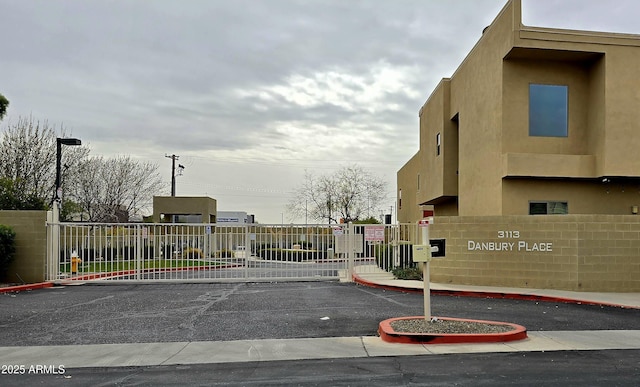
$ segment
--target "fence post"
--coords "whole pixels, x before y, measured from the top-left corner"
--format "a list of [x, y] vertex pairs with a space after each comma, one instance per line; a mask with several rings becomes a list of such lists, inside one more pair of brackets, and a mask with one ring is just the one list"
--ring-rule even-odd
[[60, 270], [59, 255], [59, 218], [57, 205], [54, 202], [53, 210], [47, 212], [47, 280], [51, 281], [58, 279], [58, 274]]
[[348, 226], [347, 237], [347, 248], [348, 268], [348, 272], [347, 279], [349, 283], [353, 281], [354, 270], [355, 250], [354, 238], [355, 240], [355, 227], [353, 223], [349, 222]]
[[384, 268], [387, 272], [391, 272], [393, 268], [400, 266], [401, 248], [402, 250], [401, 237], [401, 224], [393, 224], [389, 226], [392, 227], [394, 238], [393, 236], [394, 246], [392, 250], [393, 260], [385, 260], [385, 262], [391, 261], [391, 267]]
[[142, 248], [142, 230], [140, 225], [136, 225], [136, 244], [135, 249], [136, 261], [135, 259], [136, 265], [136, 279], [139, 280], [141, 279], [141, 270]]
[[245, 224], [244, 229], [245, 231], [243, 244], [245, 249], [244, 252], [244, 269], [245, 279], [246, 281], [249, 277], [249, 261], [251, 248], [250, 244], [251, 244], [250, 240], [249, 231], [249, 224]]

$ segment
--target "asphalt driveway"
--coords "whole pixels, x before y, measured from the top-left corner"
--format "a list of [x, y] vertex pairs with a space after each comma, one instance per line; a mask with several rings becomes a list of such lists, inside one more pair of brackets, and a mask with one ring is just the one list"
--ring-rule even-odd
[[[0, 294], [0, 346], [18, 346], [190, 341], [211, 341], [358, 336], [375, 336], [380, 321], [393, 317], [423, 315], [423, 300], [420, 294], [395, 292], [336, 282], [291, 282], [283, 283], [146, 284], [142, 285], [93, 285], [58, 287], [14, 294]], [[502, 321], [524, 325], [529, 331], [544, 330], [640, 330], [640, 310], [584, 305], [515, 300], [471, 298], [446, 296], [432, 296], [432, 315]]]

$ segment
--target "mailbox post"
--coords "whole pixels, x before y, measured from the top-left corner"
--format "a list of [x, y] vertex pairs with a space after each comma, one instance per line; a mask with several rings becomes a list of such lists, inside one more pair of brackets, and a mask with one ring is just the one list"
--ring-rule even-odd
[[421, 231], [421, 245], [413, 245], [413, 262], [423, 262], [424, 299], [424, 312], [425, 320], [429, 321], [431, 318], [430, 291], [430, 270], [429, 266], [432, 258], [432, 248], [429, 241], [429, 236], [428, 232], [429, 220], [423, 219], [418, 222], [418, 226]]

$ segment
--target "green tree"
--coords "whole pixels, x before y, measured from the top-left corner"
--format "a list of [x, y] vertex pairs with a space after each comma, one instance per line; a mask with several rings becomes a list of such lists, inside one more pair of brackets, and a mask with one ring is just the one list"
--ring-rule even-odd
[[82, 206], [74, 201], [70, 200], [62, 200], [60, 212], [59, 216], [61, 221], [65, 222], [69, 222], [73, 220], [73, 215], [78, 213], [83, 214], [84, 212]]
[[43, 210], [47, 208], [46, 201], [34, 194], [25, 194], [19, 190], [20, 183], [19, 185], [15, 180], [0, 177], [0, 210]]
[[13, 261], [15, 253], [15, 232], [10, 226], [0, 225], [0, 279], [4, 279], [10, 263]]
[[0, 121], [2, 120], [6, 113], [7, 109], [9, 105], [9, 101], [1, 94], [0, 95]]
[[372, 216], [369, 217], [364, 219], [362, 219], [352, 222], [355, 224], [366, 224], [364, 225], [371, 224], [380, 224], [380, 221], [376, 218]]

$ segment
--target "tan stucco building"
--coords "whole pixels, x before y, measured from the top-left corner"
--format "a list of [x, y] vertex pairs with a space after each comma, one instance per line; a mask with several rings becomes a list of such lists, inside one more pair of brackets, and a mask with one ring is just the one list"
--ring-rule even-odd
[[419, 111], [420, 131], [419, 151], [398, 171], [398, 222], [413, 223], [423, 217], [423, 211], [433, 207], [436, 219], [440, 216], [500, 216], [546, 214], [595, 214], [628, 215], [635, 214], [640, 203], [640, 35], [567, 30], [523, 26], [521, 19], [521, 0], [513, 0], [508, 2], [452, 76], [442, 80]]
[[182, 197], [160, 196], [154, 196], [153, 201], [153, 221], [156, 223], [216, 223], [217, 217], [217, 201], [209, 197]]

